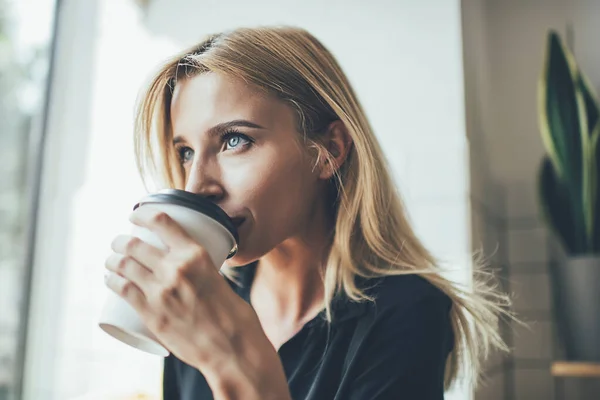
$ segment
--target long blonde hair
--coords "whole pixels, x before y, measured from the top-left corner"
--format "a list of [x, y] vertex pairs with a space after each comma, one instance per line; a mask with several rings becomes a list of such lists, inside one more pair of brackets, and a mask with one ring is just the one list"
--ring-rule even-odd
[[445, 383], [448, 388], [460, 375], [478, 377], [482, 361], [493, 347], [508, 350], [499, 332], [499, 316], [507, 314], [508, 298], [496, 290], [490, 279], [491, 275], [475, 268], [472, 285], [460, 286], [443, 277], [442, 269], [416, 236], [407, 219], [401, 199], [397, 192], [381, 148], [349, 82], [331, 53], [314, 37], [303, 29], [288, 27], [260, 27], [239, 29], [209, 36], [199, 44], [175, 56], [163, 65], [140, 98], [136, 116], [135, 144], [138, 167], [143, 178], [150, 176], [160, 186], [184, 188], [185, 176], [174, 152], [170, 119], [170, 107], [173, 89], [178, 79], [185, 79], [204, 72], [218, 72], [239, 78], [288, 103], [297, 112], [298, 128], [309, 148], [316, 150], [316, 157], [331, 157], [320, 141], [320, 135], [333, 120], [342, 120], [354, 142], [349, 156], [336, 175], [337, 197], [335, 205], [335, 232], [323, 279], [325, 290], [325, 306], [330, 317], [330, 300], [341, 291], [355, 301], [371, 300], [355, 283], [355, 276], [370, 277], [409, 274], [420, 274], [452, 299], [451, 321], [455, 339], [454, 348], [447, 361]]

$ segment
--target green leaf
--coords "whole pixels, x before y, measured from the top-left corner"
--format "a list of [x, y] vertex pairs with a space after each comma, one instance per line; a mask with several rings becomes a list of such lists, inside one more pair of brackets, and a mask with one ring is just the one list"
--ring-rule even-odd
[[576, 96], [578, 104], [580, 125], [580, 134], [582, 146], [582, 191], [581, 204], [585, 228], [585, 239], [586, 247], [590, 250], [594, 249], [595, 227], [595, 222], [597, 190], [596, 173], [597, 163], [596, 159], [595, 144], [592, 143], [594, 137], [600, 128], [598, 103], [592, 87], [587, 79], [579, 70], [576, 75]]
[[581, 149], [579, 111], [576, 95], [576, 88], [574, 80], [577, 70], [571, 55], [563, 45], [559, 37], [555, 32], [551, 32], [548, 37], [545, 66], [539, 84], [539, 96], [538, 101], [541, 133], [548, 153], [561, 179], [574, 185], [581, 185]]
[[588, 78], [580, 71], [577, 72], [577, 85], [579, 91], [580, 89], [585, 105], [587, 127], [589, 128], [588, 132], [590, 138], [593, 133], [593, 129], [598, 122], [600, 114], [600, 108], [597, 96], [593, 87]]
[[541, 166], [539, 176], [539, 186], [538, 188], [542, 214], [550, 227], [561, 241], [568, 254], [576, 254], [582, 251], [581, 242], [577, 240], [576, 227], [574, 223], [573, 210], [570, 197], [565, 189], [564, 185], [560, 180], [555, 172], [554, 165], [548, 157], [544, 157]]
[[588, 140], [587, 127], [586, 100], [588, 96], [580, 89], [577, 65], [571, 52], [564, 46], [556, 32], [551, 31], [548, 36], [545, 64], [538, 88], [538, 101], [541, 135], [555, 171], [557, 180], [561, 182], [561, 186], [569, 199], [569, 204], [574, 207], [569, 211], [574, 229], [569, 233], [580, 246], [584, 246], [589, 238], [584, 210], [583, 189], [583, 178], [584, 152], [582, 148], [583, 140]]
[[600, 196], [598, 196], [598, 191], [600, 187], [600, 163], [598, 159], [600, 158], [600, 123], [598, 123], [593, 133], [591, 141], [591, 147], [593, 150], [592, 178], [595, 182], [595, 191], [596, 195], [594, 201], [594, 207], [595, 212], [594, 219], [594, 237], [592, 245], [592, 252], [596, 254], [600, 254]]
[[586, 235], [586, 239], [585, 243], [587, 248], [592, 252], [594, 248], [595, 238], [595, 232], [597, 229], [596, 214], [598, 214], [598, 161], [597, 159], [599, 154], [597, 150], [600, 132], [600, 123], [597, 122], [587, 140], [584, 149], [583, 175], [582, 198], [582, 209], [585, 220]]

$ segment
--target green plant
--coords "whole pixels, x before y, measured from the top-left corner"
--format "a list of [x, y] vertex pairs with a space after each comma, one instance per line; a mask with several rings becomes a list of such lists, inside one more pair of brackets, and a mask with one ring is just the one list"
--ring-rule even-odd
[[597, 99], [592, 86], [580, 70], [572, 53], [563, 43], [556, 32], [550, 30], [547, 40], [546, 57], [543, 72], [540, 78], [538, 89], [539, 122], [541, 134], [547, 153], [542, 162], [539, 175], [539, 195], [544, 217], [551, 228], [561, 240], [567, 253], [574, 255], [600, 253], [600, 202], [599, 198], [600, 176], [598, 169], [600, 165], [600, 113]]

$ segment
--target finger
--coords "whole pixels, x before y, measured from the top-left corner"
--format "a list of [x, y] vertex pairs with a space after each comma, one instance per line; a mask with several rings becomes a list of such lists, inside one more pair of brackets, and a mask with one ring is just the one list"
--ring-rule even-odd
[[143, 293], [147, 293], [150, 286], [155, 280], [154, 273], [131, 257], [117, 253], [112, 253], [107, 259], [104, 266], [109, 270], [125, 278], [133, 283], [142, 290]]
[[162, 242], [169, 248], [179, 248], [187, 244], [195, 242], [180, 225], [171, 218], [168, 214], [150, 206], [138, 207], [130, 216], [130, 221], [136, 225], [147, 228], [157, 235]]
[[145, 313], [147, 309], [147, 302], [145, 296], [141, 290], [132, 282], [112, 272], [108, 272], [105, 276], [105, 285], [112, 290], [118, 295], [128, 302], [133, 308], [141, 314]]
[[161, 261], [165, 254], [163, 251], [151, 245], [136, 237], [129, 235], [120, 235], [115, 238], [111, 244], [111, 247], [114, 252], [131, 257], [139, 263], [151, 271], [155, 271], [160, 269]]

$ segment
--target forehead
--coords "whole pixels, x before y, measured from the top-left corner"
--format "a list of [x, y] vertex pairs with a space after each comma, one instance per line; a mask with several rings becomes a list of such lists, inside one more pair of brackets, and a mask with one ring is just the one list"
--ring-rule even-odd
[[189, 134], [198, 133], [209, 129], [214, 125], [236, 119], [246, 119], [259, 124], [264, 127], [274, 129], [294, 122], [294, 112], [287, 104], [251, 85], [239, 79], [216, 73], [209, 72], [178, 81], [175, 87], [171, 104], [171, 121], [175, 135], [185, 136]]

